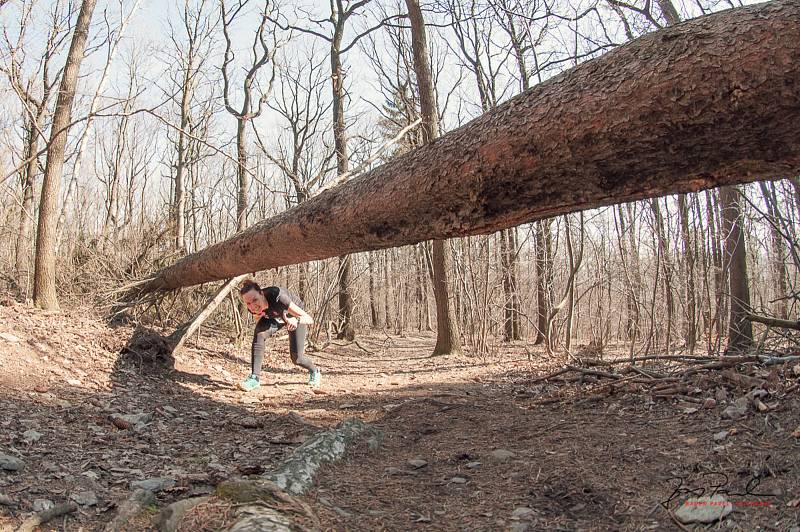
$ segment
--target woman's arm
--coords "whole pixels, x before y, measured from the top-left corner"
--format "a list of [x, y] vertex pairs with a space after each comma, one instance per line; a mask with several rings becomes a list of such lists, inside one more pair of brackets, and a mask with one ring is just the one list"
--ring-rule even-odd
[[290, 303], [288, 309], [288, 313], [292, 316], [298, 318], [298, 323], [309, 325], [313, 324], [313, 318], [306, 312], [294, 303]]

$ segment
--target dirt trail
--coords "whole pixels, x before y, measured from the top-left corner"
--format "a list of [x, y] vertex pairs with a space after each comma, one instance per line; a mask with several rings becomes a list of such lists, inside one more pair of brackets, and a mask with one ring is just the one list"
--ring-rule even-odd
[[[329, 530], [678, 530], [673, 517], [661, 504], [672, 496], [714, 486], [727, 491], [735, 510], [719, 526], [727, 530], [790, 530], [800, 520], [800, 439], [792, 434], [800, 425], [795, 372], [785, 367], [774, 390], [767, 413], [750, 412], [736, 421], [721, 418], [723, 404], [705, 409], [672, 400], [656, 400], [638, 387], [621, 385], [609, 396], [586, 395], [592, 382], [531, 384], [535, 378], [558, 368], [564, 361], [551, 360], [531, 346], [504, 346], [488, 359], [464, 357], [430, 358], [432, 335], [369, 336], [349, 345], [332, 345], [312, 356], [323, 369], [322, 393], [313, 393], [305, 384], [307, 376], [290, 365], [285, 335], [272, 341], [266, 363], [269, 385], [245, 395], [234, 386], [247, 372], [247, 348], [236, 348], [223, 338], [205, 338], [178, 357], [173, 371], [149, 368], [133, 355], [119, 356], [132, 332], [127, 326], [113, 329], [84, 312], [46, 313], [18, 305], [0, 308], [0, 452], [23, 462], [19, 471], [0, 470], [0, 493], [12, 501], [0, 507], [0, 528], [18, 525], [46, 500], [55, 503], [78, 501], [78, 511], [47, 524], [46, 530], [97, 530], [113, 518], [117, 503], [129, 495], [133, 481], [169, 479], [152, 511], [177, 499], [210, 492], [221, 479], [268, 471], [314, 432], [354, 415], [376, 425], [385, 435], [379, 450], [358, 446], [344, 460], [325, 469], [306, 498]], [[723, 386], [714, 377], [694, 393], [701, 400]], [[120, 416], [145, 414], [139, 429]], [[540, 400], [560, 391], [565, 398], [545, 405]], [[727, 387], [731, 399], [745, 391]]]

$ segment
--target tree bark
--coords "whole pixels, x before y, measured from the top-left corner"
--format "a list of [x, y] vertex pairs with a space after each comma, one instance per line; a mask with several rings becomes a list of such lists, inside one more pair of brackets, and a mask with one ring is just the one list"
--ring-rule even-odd
[[463, 127], [340, 186], [327, 191], [293, 209], [259, 223], [233, 238], [187, 257], [141, 286], [143, 291], [166, 290], [298, 262], [461, 235], [490, 233], [502, 228], [578, 210], [662, 195], [800, 173], [800, 137], [795, 133], [800, 114], [800, 6], [796, 1], [779, 1], [726, 11], [675, 25], [643, 37], [551, 79], [510, 100]]
[[[347, 175], [349, 166], [346, 126], [344, 115], [345, 96], [344, 91], [344, 73], [341, 61], [341, 46], [346, 18], [345, 13], [339, 12], [336, 15], [332, 14], [336, 21], [334, 36], [331, 41], [330, 58], [331, 68], [333, 124], [334, 142], [337, 161], [337, 177]], [[342, 322], [337, 336], [341, 339], [354, 340], [356, 335], [352, 320], [354, 305], [350, 287], [351, 281], [351, 259], [346, 253], [339, 256], [339, 311]], [[331, 3], [332, 10], [335, 4]]]
[[743, 229], [743, 220], [740, 205], [740, 191], [735, 187], [721, 187], [720, 192], [720, 205], [722, 212], [723, 224], [725, 239], [724, 243], [725, 263], [729, 278], [730, 312], [727, 353], [740, 351], [750, 346], [753, 341], [752, 323], [746, 318], [751, 311], [750, 304], [745, 243]]
[[[457, 320], [452, 291], [451, 280], [453, 273], [452, 254], [449, 246], [443, 240], [435, 240], [432, 245], [433, 287], [437, 313], [437, 340], [434, 350], [434, 355], [442, 355], [457, 354], [461, 352], [460, 325]], [[414, 60], [414, 69], [419, 89], [420, 107], [422, 118], [423, 142], [428, 146], [438, 137], [439, 127], [435, 96], [429, 60], [424, 18], [417, 0], [405, 0], [411, 24], [411, 35]]]
[[695, 263], [695, 258], [694, 245], [691, 239], [689, 223], [689, 209], [686, 195], [682, 194], [678, 196], [678, 202], [685, 269], [684, 268], [685, 280], [686, 327], [684, 331], [685, 342], [690, 355], [694, 352], [697, 337], [696, 330], [696, 291], [694, 279]]
[[64, 68], [51, 127], [51, 134], [42, 188], [37, 233], [34, 284], [34, 301], [37, 307], [49, 310], [59, 310], [55, 284], [55, 260], [56, 228], [58, 212], [57, 205], [64, 161], [66, 144], [78, 74], [83, 57], [90, 24], [96, 0], [83, 0]]

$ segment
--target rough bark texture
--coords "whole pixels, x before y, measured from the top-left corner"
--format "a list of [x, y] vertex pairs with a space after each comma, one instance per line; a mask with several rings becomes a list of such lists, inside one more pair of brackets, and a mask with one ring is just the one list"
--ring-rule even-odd
[[800, 1], [784, 0], [728, 11], [689, 21], [650, 34], [542, 83], [466, 125], [367, 174], [328, 191], [291, 210], [257, 224], [239, 235], [181, 260], [142, 287], [146, 291], [167, 290], [274, 267], [355, 252], [470, 234], [484, 234], [533, 220], [588, 208], [662, 195], [800, 173], [800, 139], [795, 128], [800, 118]]
[[57, 205], [63, 168], [68, 129], [71, 121], [71, 114], [78, 74], [83, 57], [90, 24], [96, 0], [83, 0], [64, 68], [51, 127], [51, 134], [41, 195], [37, 232], [34, 286], [34, 300], [37, 307], [49, 310], [59, 310], [55, 284], [55, 258], [56, 228], [58, 212]]
[[348, 445], [367, 430], [368, 426], [357, 418], [350, 418], [339, 424], [336, 428], [321, 433], [297, 448], [291, 456], [273, 473], [265, 477], [289, 493], [295, 496], [304, 492], [312, 485], [314, 476], [321, 466], [328, 462], [336, 460], [343, 455]]
[[736, 187], [721, 187], [720, 192], [720, 203], [722, 214], [725, 239], [724, 245], [725, 265], [729, 278], [730, 312], [727, 353], [740, 351], [750, 346], [753, 341], [752, 323], [746, 319], [751, 310], [747, 268], [747, 256], [743, 228], [743, 218], [740, 205], [740, 193]]
[[[433, 286], [437, 315], [437, 340], [434, 350], [434, 355], [446, 355], [461, 353], [460, 327], [456, 315], [450, 280], [453, 270], [451, 249], [441, 240], [435, 240], [432, 246]], [[414, 69], [419, 89], [420, 107], [422, 117], [423, 141], [427, 146], [438, 137], [439, 127], [435, 96], [430, 67], [424, 20], [419, 4], [416, 0], [405, 0], [411, 24], [411, 32], [414, 61]]]

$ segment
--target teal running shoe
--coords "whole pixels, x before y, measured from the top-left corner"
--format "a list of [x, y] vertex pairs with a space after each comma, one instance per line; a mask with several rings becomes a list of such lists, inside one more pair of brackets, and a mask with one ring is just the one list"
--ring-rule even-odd
[[239, 383], [239, 386], [243, 391], [248, 392], [252, 391], [260, 387], [260, 383], [258, 377], [252, 373], [248, 378], [243, 381]]
[[321, 372], [319, 369], [309, 370], [309, 377], [308, 384], [312, 387], [316, 387], [320, 386], [321, 382]]

